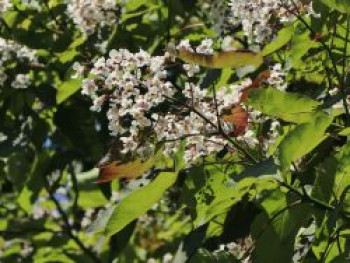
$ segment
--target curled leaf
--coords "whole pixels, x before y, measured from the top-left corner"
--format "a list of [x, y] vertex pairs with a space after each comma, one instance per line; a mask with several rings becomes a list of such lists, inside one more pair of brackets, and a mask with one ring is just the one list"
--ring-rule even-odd
[[257, 78], [253, 80], [251, 84], [242, 91], [241, 101], [245, 101], [247, 99], [248, 93], [250, 90], [258, 88], [270, 77], [270, 71], [268, 70], [266, 70], [262, 72]]
[[257, 53], [247, 50], [240, 50], [228, 51], [212, 54], [214, 55], [200, 54], [196, 53], [188, 50], [184, 48], [180, 48], [178, 53], [178, 57], [182, 60], [186, 62], [186, 63], [197, 64], [204, 67], [213, 68], [237, 68], [247, 66], [253, 66], [257, 68], [263, 63], [263, 58], [261, 54]]
[[235, 128], [234, 131], [234, 135], [237, 136], [243, 133], [248, 125], [248, 112], [241, 106], [236, 106], [232, 109], [231, 110], [231, 114], [229, 115], [225, 115], [223, 118], [225, 122], [228, 122], [233, 124]]
[[100, 183], [108, 182], [114, 179], [124, 179], [131, 180], [141, 176], [152, 168], [156, 162], [156, 158], [151, 158], [143, 162], [139, 158], [129, 162], [114, 161], [110, 163], [101, 165], [99, 167], [100, 173], [99, 171], [99, 176], [97, 182]]

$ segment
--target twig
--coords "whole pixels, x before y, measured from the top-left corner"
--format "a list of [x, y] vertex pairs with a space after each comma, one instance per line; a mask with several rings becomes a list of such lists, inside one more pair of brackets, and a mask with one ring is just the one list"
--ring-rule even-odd
[[[232, 144], [248, 159], [253, 163], [256, 164], [259, 162], [248, 152], [235, 141], [223, 131], [219, 131], [220, 135], [227, 140]], [[217, 126], [210, 120], [206, 117], [200, 112], [196, 109], [176, 99], [166, 96], [165, 97], [165, 98], [171, 101], [182, 105], [195, 113], [199, 116], [209, 124], [217, 130], [219, 130]]]

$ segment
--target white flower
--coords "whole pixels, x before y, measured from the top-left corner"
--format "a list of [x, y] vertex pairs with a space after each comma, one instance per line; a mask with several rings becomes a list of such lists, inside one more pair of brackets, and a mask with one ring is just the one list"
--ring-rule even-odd
[[90, 79], [84, 79], [82, 83], [82, 94], [85, 95], [90, 96], [94, 96], [98, 88], [95, 83], [94, 80]]
[[105, 96], [100, 96], [99, 98], [97, 95], [93, 101], [93, 106], [90, 107], [91, 110], [99, 112], [106, 99]]
[[204, 39], [198, 47], [197, 45], [196, 51], [197, 53], [209, 55], [213, 54], [214, 51], [212, 47], [213, 43], [213, 40], [209, 39]]
[[287, 72], [283, 69], [281, 64], [280, 63], [276, 63], [270, 70], [270, 76], [267, 81], [270, 85], [274, 86], [275, 88], [279, 90], [284, 91], [287, 89], [287, 83], [285, 79], [286, 73]]
[[117, 10], [121, 8], [120, 6], [117, 6], [115, 0], [69, 0], [68, 2], [67, 9], [68, 13], [71, 17], [76, 25], [81, 29], [81, 31], [87, 34], [93, 34], [96, 30], [98, 26], [111, 26], [117, 22]]
[[306, 14], [311, 15], [315, 15], [315, 14], [312, 8], [312, 1], [308, 4], [300, 0], [258, 0], [231, 0], [229, 4], [231, 8], [231, 24], [236, 25], [241, 24], [245, 35], [247, 37], [250, 44], [259, 44], [268, 42], [273, 36], [275, 32], [274, 23], [291, 23], [295, 18], [287, 9], [294, 9], [294, 3], [298, 6], [304, 8], [299, 8]]
[[83, 66], [78, 62], [74, 62], [73, 67], [72, 65], [72, 69], [76, 72], [75, 73], [72, 77], [73, 78], [78, 78], [82, 77], [85, 69], [84, 66]]
[[26, 89], [31, 83], [30, 77], [28, 75], [24, 74], [18, 74], [15, 79], [12, 83], [11, 86], [16, 89]]
[[186, 72], [188, 77], [192, 77], [196, 74], [200, 72], [200, 67], [198, 65], [192, 64], [185, 64], [184, 63], [183, 68]]
[[184, 49], [191, 52], [195, 51], [193, 50], [189, 41], [190, 40], [181, 40], [181, 41], [176, 48], [179, 49]]

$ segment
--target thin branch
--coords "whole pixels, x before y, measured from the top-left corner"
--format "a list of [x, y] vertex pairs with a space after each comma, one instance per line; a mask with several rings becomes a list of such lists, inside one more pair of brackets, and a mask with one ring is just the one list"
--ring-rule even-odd
[[[236, 149], [240, 151], [244, 156], [252, 162], [252, 163], [257, 164], [258, 162], [251, 154], [242, 147], [235, 141], [223, 131], [219, 131], [220, 135], [234, 145]], [[171, 101], [182, 105], [187, 108], [191, 111], [195, 113], [200, 117], [214, 128], [217, 130], [219, 130], [217, 126], [210, 120], [195, 108], [188, 105], [176, 99], [166, 96], [165, 97], [165, 98]]]
[[[338, 71], [336, 62], [334, 59], [332, 51], [328, 45], [321, 39], [320, 38], [319, 42], [328, 54], [329, 58], [331, 62], [337, 79], [338, 79], [339, 85], [341, 85], [341, 89], [343, 105], [345, 110], [348, 121], [349, 123], [350, 119], [350, 113], [347, 105], [346, 96], [346, 92], [342, 84], [343, 83], [343, 79]], [[312, 35], [315, 35], [316, 33], [312, 28], [306, 21], [302, 16], [300, 13], [296, 13], [292, 11], [287, 7], [285, 5], [281, 5], [286, 9], [286, 11], [292, 14], [309, 30]], [[291, 0], [294, 5], [296, 8], [296, 10], [298, 10], [297, 6], [293, 0]]]

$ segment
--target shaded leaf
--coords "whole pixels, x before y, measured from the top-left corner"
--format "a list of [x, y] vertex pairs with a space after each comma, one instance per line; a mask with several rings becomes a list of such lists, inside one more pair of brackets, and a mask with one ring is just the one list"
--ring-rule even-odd
[[[40, 192], [45, 185], [45, 177], [48, 171], [52, 154], [44, 151], [38, 154], [37, 155], [32, 166], [32, 170], [30, 171], [30, 175], [25, 185], [19, 195], [17, 200], [23, 209], [29, 213], [31, 212], [32, 206], [36, 200]], [[25, 174], [25, 171], [22, 172]]]
[[180, 263], [188, 261], [193, 255], [196, 251], [201, 245], [205, 237], [208, 226], [208, 224], [205, 224], [195, 229], [186, 236], [185, 238], [181, 243], [174, 257], [173, 263]]
[[190, 259], [189, 263], [195, 263], [199, 262], [204, 263], [216, 263], [214, 262], [221, 263], [225, 263], [240, 262], [242, 262], [233, 256], [231, 252], [222, 251], [214, 253], [212, 253], [205, 249], [199, 249], [195, 255]]
[[302, 204], [295, 196], [287, 194], [277, 190], [275, 190], [263, 200], [262, 205], [265, 211], [257, 217], [253, 224], [251, 229], [253, 237], [256, 239], [254, 255], [253, 259], [257, 262], [290, 262], [294, 252], [294, 241], [299, 229], [312, 215], [311, 211], [312, 207], [306, 204]]

